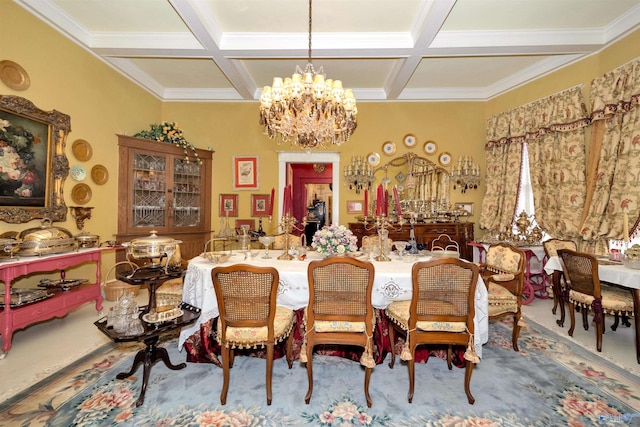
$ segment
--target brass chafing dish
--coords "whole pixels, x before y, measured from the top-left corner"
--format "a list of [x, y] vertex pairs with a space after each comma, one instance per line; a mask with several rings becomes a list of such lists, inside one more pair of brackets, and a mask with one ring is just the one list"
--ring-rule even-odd
[[66, 229], [59, 227], [51, 226], [51, 220], [44, 219], [41, 226], [27, 229], [23, 231], [18, 235], [19, 247], [17, 254], [23, 256], [35, 256], [69, 252], [77, 249], [76, 242], [72, 234]]
[[94, 234], [89, 233], [84, 231], [74, 237], [76, 241], [79, 248], [92, 248], [100, 246], [99, 240], [99, 236]]

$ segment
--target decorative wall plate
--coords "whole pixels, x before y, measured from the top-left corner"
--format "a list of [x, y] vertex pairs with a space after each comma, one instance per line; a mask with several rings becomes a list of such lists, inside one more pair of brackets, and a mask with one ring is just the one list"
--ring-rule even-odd
[[447, 152], [444, 152], [439, 155], [439, 163], [443, 166], [447, 166], [451, 163], [452, 159], [451, 154]]
[[379, 164], [380, 160], [380, 155], [377, 153], [373, 152], [368, 154], [367, 159], [368, 163], [373, 166], [377, 166]]
[[92, 192], [90, 187], [87, 184], [81, 183], [75, 185], [72, 190], [71, 195], [73, 201], [77, 204], [82, 205], [86, 203], [91, 200]]
[[434, 141], [430, 140], [428, 141], [426, 141], [424, 145], [424, 152], [429, 155], [435, 154], [437, 151], [437, 145]]
[[86, 141], [81, 139], [77, 139], [72, 145], [72, 151], [75, 157], [80, 161], [85, 161], [89, 160], [92, 156], [92, 148], [90, 144]]
[[109, 175], [108, 171], [106, 167], [102, 165], [95, 165], [91, 170], [91, 175], [92, 179], [96, 184], [101, 185], [105, 184], [108, 181]]
[[72, 167], [71, 166], [70, 172], [71, 178], [76, 181], [83, 181], [85, 180], [87, 175], [86, 171], [82, 166], [76, 165]]
[[30, 79], [28, 73], [18, 64], [9, 60], [2, 60], [0, 63], [0, 80], [11, 89], [20, 91], [28, 89], [30, 85]]
[[397, 190], [400, 192], [404, 191], [405, 188], [403, 184], [398, 184], [397, 186]]
[[417, 139], [415, 135], [411, 134], [408, 134], [403, 137], [403, 141], [406, 146], [410, 148], [414, 147], [416, 145], [417, 141]]
[[398, 182], [402, 182], [404, 181], [406, 177], [403, 172], [399, 172], [395, 177]]
[[384, 143], [382, 147], [383, 152], [387, 155], [391, 155], [395, 153], [396, 151], [396, 145], [392, 141], [388, 141]]

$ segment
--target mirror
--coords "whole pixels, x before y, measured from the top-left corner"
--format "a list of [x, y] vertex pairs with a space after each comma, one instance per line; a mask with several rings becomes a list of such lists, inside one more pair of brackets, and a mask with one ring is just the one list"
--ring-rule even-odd
[[435, 217], [440, 213], [450, 212], [450, 174], [448, 170], [425, 158], [419, 157], [411, 152], [400, 157], [395, 158], [374, 170], [374, 175], [378, 183], [386, 184], [391, 187], [397, 186], [403, 212], [413, 212]]
[[69, 164], [64, 150], [67, 136], [70, 131], [70, 116], [57, 111], [42, 111], [30, 101], [19, 96], [0, 95], [0, 199], [0, 220], [10, 223], [24, 223], [34, 219], [47, 218], [53, 222], [66, 220], [67, 209], [63, 195], [63, 184], [69, 172]]

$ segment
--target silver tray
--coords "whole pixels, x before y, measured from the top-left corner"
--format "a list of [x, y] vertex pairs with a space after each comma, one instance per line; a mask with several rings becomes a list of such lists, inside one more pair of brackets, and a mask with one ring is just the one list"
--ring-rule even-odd
[[[10, 293], [11, 297], [10, 307], [19, 307], [25, 305], [48, 298], [54, 295], [49, 293], [45, 290], [39, 289], [23, 288], [25, 289], [11, 289]], [[5, 291], [0, 289], [0, 308], [4, 308], [5, 306], [4, 300], [5, 296]]]

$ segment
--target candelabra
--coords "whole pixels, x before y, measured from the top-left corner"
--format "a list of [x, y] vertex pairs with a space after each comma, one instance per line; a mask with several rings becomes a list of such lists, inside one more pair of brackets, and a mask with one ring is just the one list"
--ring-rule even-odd
[[480, 168], [473, 160], [470, 156], [458, 157], [458, 164], [452, 167], [451, 177], [454, 182], [454, 189], [459, 186], [462, 193], [465, 193], [467, 189], [476, 189], [481, 180]]
[[286, 213], [281, 220], [280, 225], [284, 231], [284, 242], [283, 253], [276, 259], [283, 260], [291, 260], [295, 258], [290, 252], [290, 244], [289, 237], [291, 233], [294, 229], [298, 231], [303, 231], [306, 226], [306, 217], [304, 217], [301, 228], [296, 226], [295, 224], [297, 221], [295, 217], [289, 213]]
[[344, 167], [344, 174], [346, 182], [349, 184], [349, 189], [355, 189], [356, 194], [359, 194], [361, 190], [365, 189], [370, 190], [374, 178], [373, 169], [362, 156], [354, 156], [351, 160], [351, 164]]
[[396, 231], [400, 231], [404, 222], [401, 217], [395, 227], [384, 214], [375, 217], [370, 226], [366, 217], [363, 221], [365, 230], [377, 229], [380, 249], [378, 256], [374, 257], [374, 260], [384, 262], [391, 261], [390, 257], [386, 255], [385, 250], [388, 245], [388, 232], [390, 228]]

